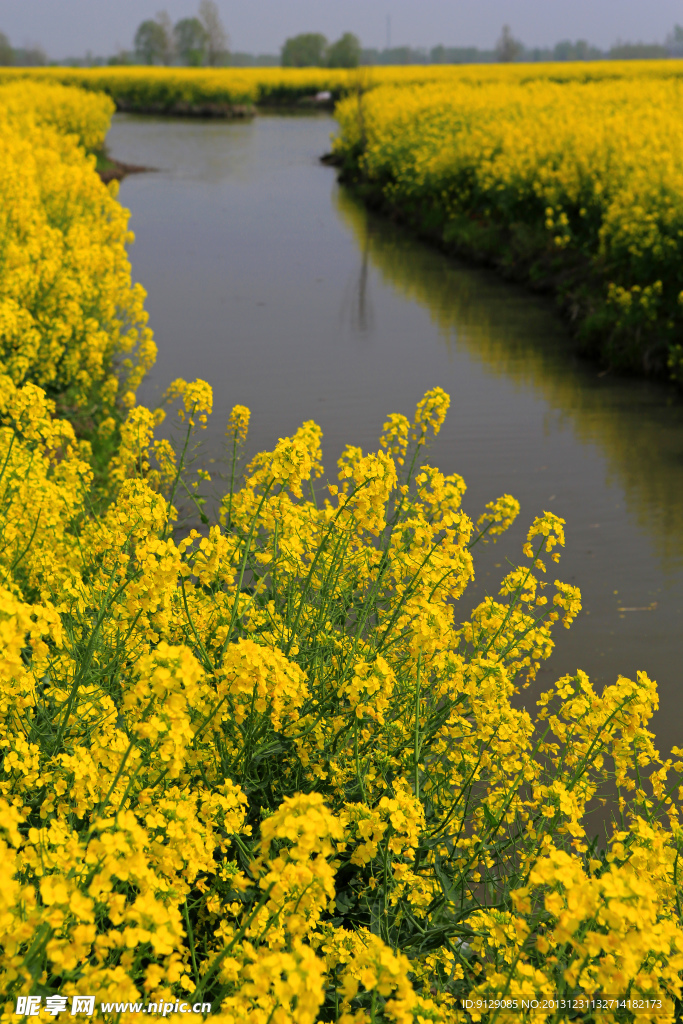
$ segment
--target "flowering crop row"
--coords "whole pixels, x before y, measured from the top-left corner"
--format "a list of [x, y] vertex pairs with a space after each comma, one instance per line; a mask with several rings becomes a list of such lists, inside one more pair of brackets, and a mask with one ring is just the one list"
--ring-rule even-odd
[[[83, 150], [102, 147], [114, 104], [104, 95], [77, 91], [57, 85], [49, 88], [27, 80], [0, 86], [0, 359], [4, 373], [13, 384], [36, 383], [80, 421], [88, 419], [94, 406], [105, 422], [110, 418], [121, 384], [125, 379], [125, 401], [132, 404], [137, 383], [156, 355], [143, 306], [144, 289], [132, 286], [125, 244], [133, 238], [127, 231], [127, 214], [114, 199], [114, 190], [105, 188], [94, 172], [95, 159]], [[118, 376], [114, 371], [114, 360], [124, 358]]]
[[77, 86], [106, 93], [122, 108], [134, 110], [230, 112], [232, 108], [256, 105], [295, 103], [320, 91], [330, 91], [336, 99], [348, 93], [384, 85], [412, 86], [437, 83], [447, 85], [494, 83], [505, 84], [535, 81], [572, 82], [610, 81], [624, 78], [650, 81], [677, 79], [683, 74], [683, 62], [666, 60], [639, 62], [602, 62], [503, 66], [499, 65], [366, 67], [350, 70], [315, 68], [191, 68], [134, 66], [87, 68], [0, 68], [0, 81], [28, 78], [43, 82]]
[[678, 128], [683, 111], [683, 84], [675, 66], [636, 66], [613, 77], [523, 77], [517, 68], [493, 78], [490, 72], [417, 86], [385, 85], [342, 101], [336, 109], [342, 130], [335, 146], [346, 162], [346, 174], [363, 182], [370, 198], [391, 208], [451, 250], [479, 255], [541, 285], [555, 287], [576, 324], [585, 350], [596, 352], [611, 366], [669, 374], [683, 382], [683, 144]]
[[[239, 472], [250, 412], [236, 405], [227, 428], [232, 470], [217, 522], [209, 523], [201, 495], [207, 472], [191, 473], [187, 454], [212, 410], [208, 383], [174, 381], [167, 395], [186, 437], [178, 451], [154, 434], [163, 412], [116, 400], [106, 385], [121, 343], [121, 323], [112, 316], [97, 328], [109, 338], [94, 369], [76, 359], [71, 377], [63, 365], [79, 344], [68, 342], [50, 375], [23, 335], [7, 336], [0, 368], [0, 857], [0, 1020], [15, 1020], [15, 1007], [72, 1005], [212, 1006], [212, 1020], [264, 1024], [502, 1020], [559, 1020], [558, 1000], [621, 998], [622, 1006], [601, 1013], [601, 1021], [632, 1019], [622, 1005], [639, 1006], [639, 1020], [673, 1020], [683, 969], [679, 874], [679, 763], [660, 759], [647, 726], [657, 700], [655, 685], [643, 674], [595, 692], [584, 673], [562, 679], [541, 696], [532, 715], [513, 699], [552, 651], [554, 628], [570, 625], [581, 605], [577, 589], [547, 576], [564, 545], [563, 521], [546, 512], [532, 523], [521, 561], [464, 622], [457, 605], [473, 575], [473, 546], [504, 533], [519, 511], [514, 497], [492, 501], [475, 524], [460, 508], [465, 482], [426, 465], [425, 453], [448, 411], [448, 396], [437, 386], [420, 401], [413, 419], [391, 414], [374, 455], [349, 446], [323, 491], [319, 428], [310, 421]], [[28, 224], [36, 237], [78, 238], [82, 274], [99, 265], [100, 292], [113, 288], [122, 304], [131, 291], [121, 255], [107, 268], [98, 264], [100, 247], [124, 247], [125, 219], [59, 115], [12, 120], [0, 100], [3, 153], [42, 153], [1, 227], [3, 246]], [[47, 242], [29, 262], [3, 260], [1, 288], [30, 303], [54, 270]], [[66, 394], [75, 420], [88, 410], [90, 439], [108, 433], [96, 478], [90, 448], [55, 406]], [[601, 796], [612, 801], [610, 826], [601, 845], [587, 834], [586, 806]], [[91, 289], [72, 286], [70, 314], [78, 324], [93, 307]], [[44, 88], [37, 107], [64, 110], [83, 96]], [[181, 505], [195, 509], [202, 529], [175, 531]], [[132, 1021], [134, 1012], [121, 1008], [102, 1019]], [[10, 361], [27, 349], [21, 375]], [[64, 201], [57, 217], [55, 181]]]
[[0, 79], [30, 78], [34, 80], [72, 85], [107, 94], [113, 98], [119, 108], [127, 110], [188, 112], [209, 112], [229, 114], [237, 108], [242, 113], [258, 104], [295, 102], [323, 90], [330, 90], [337, 96], [347, 88], [349, 72], [323, 69], [204, 69], [148, 67], [126, 67], [79, 69], [53, 67], [45, 69], [2, 69]]

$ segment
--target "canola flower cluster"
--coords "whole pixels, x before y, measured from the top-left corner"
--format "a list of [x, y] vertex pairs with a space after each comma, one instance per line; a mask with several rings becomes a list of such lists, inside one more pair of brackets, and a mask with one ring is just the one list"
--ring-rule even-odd
[[[643, 673], [596, 692], [583, 672], [557, 681], [529, 712], [515, 698], [552, 650], [554, 628], [570, 625], [581, 607], [579, 590], [553, 577], [564, 541], [563, 520], [548, 512], [533, 520], [519, 564], [463, 622], [457, 604], [474, 575], [473, 546], [504, 533], [520, 509], [509, 494], [489, 503], [475, 524], [461, 508], [465, 482], [426, 464], [426, 453], [448, 410], [449, 397], [437, 386], [419, 401], [414, 418], [391, 414], [375, 454], [348, 447], [339, 460], [336, 482], [323, 484], [320, 428], [311, 421], [239, 470], [250, 410], [236, 405], [226, 428], [232, 467], [218, 522], [210, 522], [186, 455], [213, 410], [209, 383], [174, 380], [167, 393], [186, 434], [180, 451], [154, 434], [164, 412], [137, 406], [125, 390], [118, 405], [102, 383], [115, 370], [122, 325], [113, 317], [100, 325], [113, 338], [88, 380], [78, 361], [43, 380], [44, 362], [28, 360], [21, 376], [8, 364], [21, 350], [21, 335], [4, 343], [0, 373], [0, 570], [0, 1021], [15, 1020], [17, 1003], [54, 997], [146, 1005], [209, 1005], [218, 1024], [521, 1021], [529, 1012], [505, 1007], [547, 997], [604, 996], [665, 1007], [638, 1012], [638, 1020], [674, 1020], [683, 974], [679, 873], [681, 762], [661, 759], [647, 725], [657, 702], [656, 685]], [[46, 153], [14, 207], [25, 215], [3, 221], [3, 246], [26, 222], [37, 234], [73, 230], [82, 254], [84, 287], [70, 292], [76, 322], [92, 299], [83, 230], [99, 260], [95, 212], [114, 249], [127, 239], [125, 220], [70, 130], [83, 95], [45, 88], [44, 109], [61, 111], [46, 128], [38, 114], [14, 119], [0, 107], [5, 151]], [[52, 248], [44, 246], [29, 265], [5, 259], [1, 287], [32, 302], [44, 272], [53, 281]], [[64, 394], [91, 412], [93, 437], [110, 421], [96, 474], [91, 444], [56, 407]], [[591, 840], [586, 807], [599, 798], [613, 802], [604, 844]], [[135, 294], [117, 254], [96, 293]], [[182, 502], [195, 508], [201, 529], [175, 530]], [[63, 190], [63, 220], [54, 215], [54, 180]], [[599, 1015], [606, 1022], [633, 1019], [619, 1007]], [[124, 1009], [99, 1015], [126, 1024], [136, 1013]], [[569, 1019], [552, 1009], [533, 1012], [534, 1021]]]
[[577, 327], [583, 346], [614, 367], [667, 374], [683, 383], [683, 153], [678, 125], [683, 111], [683, 86], [680, 63], [635, 64], [612, 73], [609, 61], [582, 75], [575, 64], [563, 74], [550, 66], [525, 76], [523, 66], [490, 72], [483, 68], [425, 84], [386, 83], [359, 96], [347, 96], [336, 108], [341, 131], [335, 149], [344, 158], [346, 175], [360, 181], [371, 199], [401, 213], [404, 218], [451, 250], [474, 254], [502, 265], [505, 271], [555, 289]]

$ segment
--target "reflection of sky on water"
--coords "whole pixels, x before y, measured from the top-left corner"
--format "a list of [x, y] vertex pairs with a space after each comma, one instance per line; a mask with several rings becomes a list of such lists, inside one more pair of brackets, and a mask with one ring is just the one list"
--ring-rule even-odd
[[[135, 276], [148, 288], [150, 319], [160, 350], [156, 366], [139, 399], [153, 405], [172, 378], [200, 376], [214, 384], [215, 414], [206, 440], [216, 450], [231, 406], [239, 401], [252, 408], [251, 450], [267, 448], [311, 417], [323, 426], [325, 457], [330, 470], [346, 442], [374, 448], [387, 412], [411, 412], [425, 390], [438, 384], [451, 393], [452, 408], [431, 457], [445, 472], [460, 471], [469, 485], [465, 508], [475, 516], [487, 500], [508, 491], [522, 502], [520, 522], [506, 538], [480, 555], [478, 593], [494, 589], [509, 560], [518, 558], [525, 529], [539, 510], [550, 509], [566, 518], [568, 546], [558, 575], [582, 588], [586, 611], [568, 634], [563, 631], [545, 680], [581, 666], [600, 682], [645, 669], [659, 681], [667, 717], [664, 745], [680, 739], [674, 713], [683, 659], [683, 412], [669, 390], [649, 383], [601, 377], [572, 356], [564, 328], [549, 303], [484, 272], [453, 263], [384, 221], [369, 217], [335, 182], [334, 172], [318, 164], [335, 124], [325, 117], [266, 117], [240, 124], [117, 118], [108, 143], [117, 158], [160, 168], [159, 173], [128, 178], [121, 187], [121, 202], [130, 207], [137, 240], [131, 254]], [[619, 613], [619, 607], [653, 610]]]

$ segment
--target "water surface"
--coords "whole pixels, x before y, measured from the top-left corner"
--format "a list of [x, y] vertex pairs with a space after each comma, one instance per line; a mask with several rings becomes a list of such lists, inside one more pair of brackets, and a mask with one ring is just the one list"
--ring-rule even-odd
[[644, 670], [659, 681], [662, 709], [655, 722], [662, 749], [683, 741], [679, 710], [683, 670], [683, 407], [673, 390], [649, 382], [620, 380], [578, 360], [551, 303], [499, 280], [494, 274], [450, 261], [389, 223], [369, 215], [336, 182], [334, 171], [318, 163], [335, 125], [329, 117], [262, 116], [245, 123], [179, 121], [117, 115], [108, 140], [111, 154], [123, 161], [159, 168], [155, 174], [131, 176], [122, 183], [120, 199], [131, 211], [136, 241], [130, 252], [134, 274], [149, 292], [147, 306], [159, 349], [157, 364], [138, 394], [141, 401], [154, 406], [172, 379], [202, 377], [214, 386], [215, 410], [207, 441], [217, 451], [230, 408], [240, 402], [252, 408], [251, 451], [269, 448], [308, 418], [323, 427], [325, 458], [330, 471], [347, 442], [373, 451], [387, 412], [411, 413], [424, 391], [438, 384], [451, 394], [452, 406], [431, 458], [445, 472], [460, 472], [468, 482], [465, 509], [476, 518], [485, 502], [508, 491], [523, 505], [517, 526], [479, 558], [477, 592], [494, 592], [508, 560], [518, 559], [524, 534], [534, 516], [545, 508], [567, 519], [567, 550], [557, 571], [560, 578], [581, 586], [585, 610], [570, 631], [562, 630], [542, 682], [583, 667], [598, 685]]

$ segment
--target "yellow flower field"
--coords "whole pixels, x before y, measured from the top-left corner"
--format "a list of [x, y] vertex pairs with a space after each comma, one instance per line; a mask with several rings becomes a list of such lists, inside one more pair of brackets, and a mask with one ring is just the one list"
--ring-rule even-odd
[[52, 67], [36, 68], [0, 67], [0, 82], [29, 78], [35, 81], [77, 86], [107, 94], [130, 109], [154, 106], [164, 109], [178, 104], [199, 105], [204, 104], [265, 105], [295, 102], [321, 91], [330, 91], [336, 99], [350, 92], [386, 85], [405, 86], [440, 84], [456, 87], [461, 84], [502, 83], [524, 83], [533, 81], [582, 82], [626, 79], [657, 80], [679, 79], [683, 74], [683, 61], [619, 61], [541, 64], [487, 65], [424, 65], [365, 67], [350, 70], [319, 68], [209, 68], [130, 66], [83, 68]]
[[636, 63], [629, 68], [608, 63], [570, 67], [574, 75], [547, 65], [545, 75], [520, 67], [464, 72], [424, 85], [386, 84], [342, 101], [335, 112], [342, 128], [335, 147], [345, 162], [346, 176], [359, 182], [370, 200], [400, 213], [403, 218], [453, 252], [472, 254], [501, 266], [506, 272], [558, 292], [586, 350], [596, 353], [611, 367], [668, 374], [683, 381], [683, 145], [679, 128], [683, 112], [683, 85], [678, 62]]
[[[209, 383], [170, 381], [166, 400], [185, 433], [180, 451], [154, 435], [165, 412], [136, 405], [134, 390], [154, 355], [141, 292], [129, 280], [127, 215], [96, 175], [88, 148], [100, 143], [112, 102], [60, 86], [18, 82], [0, 88], [0, 344], [0, 857], [0, 1004], [3, 1021], [16, 1020], [30, 997], [44, 1021], [92, 996], [99, 1020], [129, 1022], [143, 1009], [176, 1021], [193, 1012], [224, 1023], [566, 1021], [579, 1000], [622, 1000], [599, 1014], [599, 1020], [674, 1021], [683, 978], [679, 809], [683, 761], [661, 758], [647, 726], [657, 702], [656, 685], [643, 673], [596, 692], [583, 672], [560, 680], [526, 710], [516, 698], [552, 651], [554, 630], [570, 626], [580, 609], [580, 592], [554, 576], [564, 541], [563, 520], [543, 512], [529, 526], [527, 543], [498, 590], [463, 620], [457, 604], [473, 577], [473, 547], [502, 535], [520, 510], [509, 494], [490, 502], [475, 523], [460, 508], [465, 482], [427, 465], [424, 454], [448, 412], [449, 398], [437, 385], [419, 402], [412, 418], [389, 414], [375, 453], [347, 447], [331, 480], [320, 465], [320, 429], [311, 421], [240, 470], [250, 411], [237, 405], [227, 426], [232, 482], [212, 523], [201, 495], [208, 473], [192, 473], [188, 453], [212, 411]], [[603, 798], [610, 810], [606, 836], [598, 843], [586, 807]], [[189, 508], [197, 527], [177, 529]]]
[[[0, 152], [0, 353], [4, 375], [15, 385], [37, 383], [63, 406], [84, 411], [94, 401], [103, 416], [112, 408], [122, 385], [126, 388], [125, 400], [132, 404], [137, 383], [156, 355], [143, 306], [144, 291], [131, 285], [125, 245], [132, 237], [127, 230], [127, 215], [94, 173], [95, 157], [86, 157], [83, 150], [101, 147], [113, 112], [113, 102], [101, 94], [81, 93], [57, 85], [47, 89], [34, 82], [22, 81], [0, 87], [0, 129], [3, 143]], [[114, 359], [125, 354], [125, 373], [114, 373]]]
[[505, 273], [556, 293], [577, 334], [582, 349], [615, 369], [664, 375], [683, 381], [683, 300], [681, 136], [683, 61], [669, 60], [496, 65], [376, 67], [350, 70], [270, 68], [183, 68], [143, 67], [0, 69], [0, 81], [30, 81], [74, 85], [110, 96], [123, 111], [249, 115], [259, 106], [297, 104], [328, 91], [336, 102], [340, 133], [336, 146], [347, 180], [356, 180], [368, 200], [392, 211], [448, 250], [497, 264]]

